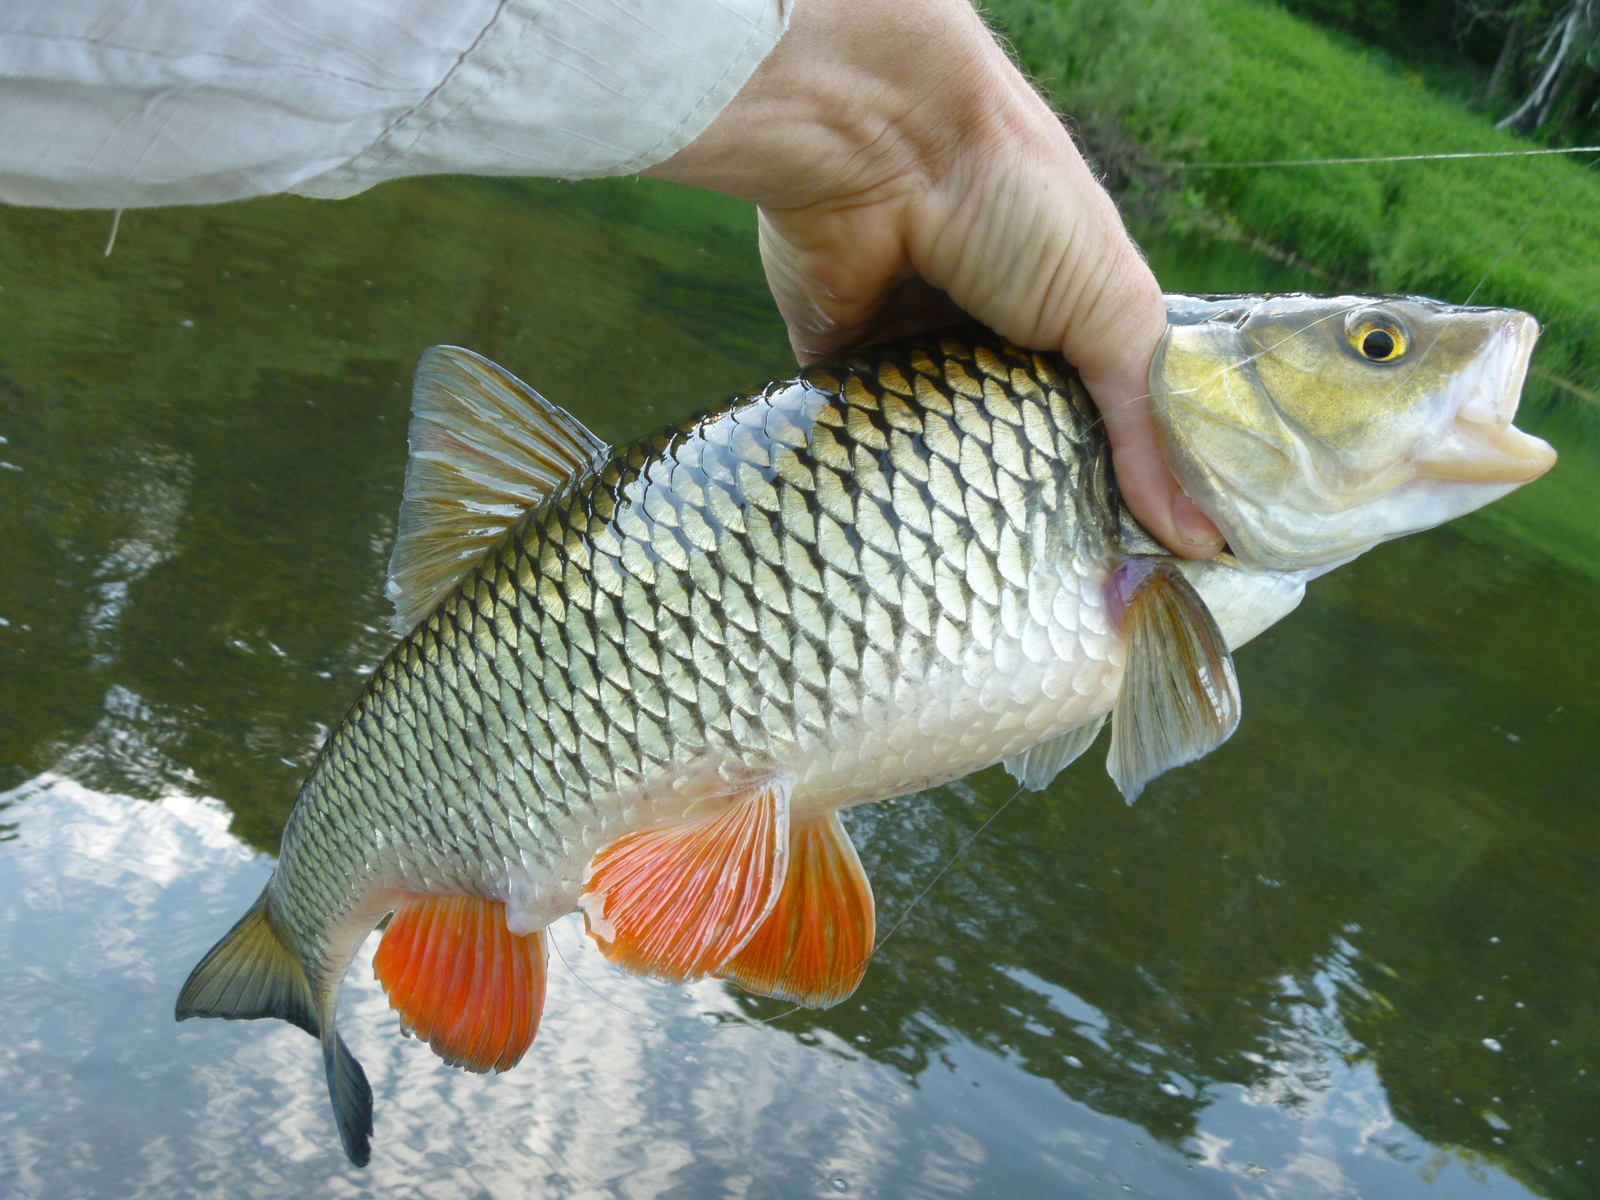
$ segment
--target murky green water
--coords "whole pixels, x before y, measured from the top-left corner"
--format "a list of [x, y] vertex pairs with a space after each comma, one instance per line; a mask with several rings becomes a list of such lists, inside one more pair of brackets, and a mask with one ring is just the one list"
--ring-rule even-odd
[[[1559, 412], [1544, 422], [1566, 456], [1552, 477], [1495, 510], [1381, 549], [1315, 584], [1303, 608], [1238, 656], [1247, 716], [1232, 742], [1123, 806], [1093, 751], [1044, 794], [1020, 796], [997, 768], [950, 787], [850, 814], [886, 927], [922, 895], [842, 1009], [794, 1016], [714, 983], [672, 990], [621, 977], [564, 924], [545, 1027], [527, 1063], [502, 1079], [460, 1076], [399, 1037], [369, 974], [355, 967], [344, 1025], [377, 1090], [376, 1156], [365, 1174], [342, 1164], [309, 1039], [281, 1026], [169, 1022], [182, 974], [254, 895], [317, 740], [388, 646], [380, 587], [399, 500], [411, 366], [426, 345], [454, 341], [500, 360], [612, 441], [788, 371], [791, 360], [754, 263], [751, 221], [740, 207], [638, 182], [576, 186], [447, 181], [395, 184], [346, 204], [279, 200], [127, 216], [109, 259], [104, 215], [0, 210], [0, 792], [0, 1089], [0, 1192], [21, 1196], [253, 1195], [586, 1196], [1595, 1196], [1600, 1186], [1600, 456]], [[1289, 288], [1303, 281], [1234, 247], [1152, 241], [1152, 262], [1172, 290]]]

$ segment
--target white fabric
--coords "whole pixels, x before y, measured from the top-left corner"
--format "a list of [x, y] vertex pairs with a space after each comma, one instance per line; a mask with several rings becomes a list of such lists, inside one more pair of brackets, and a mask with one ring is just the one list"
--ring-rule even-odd
[[392, 177], [444, 172], [577, 178], [637, 172], [689, 144], [733, 97], [784, 31], [789, 0], [0, 0], [0, 202], [53, 207], [123, 207], [214, 202], [283, 191], [324, 198], [347, 197]]

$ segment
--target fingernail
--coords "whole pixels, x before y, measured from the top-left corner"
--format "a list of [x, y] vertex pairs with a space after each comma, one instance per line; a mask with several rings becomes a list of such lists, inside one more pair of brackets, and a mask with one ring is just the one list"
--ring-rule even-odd
[[1224, 544], [1224, 538], [1210, 519], [1184, 492], [1179, 492], [1174, 498], [1172, 509], [1173, 524], [1179, 537], [1187, 546], [1210, 555], [1219, 552]]

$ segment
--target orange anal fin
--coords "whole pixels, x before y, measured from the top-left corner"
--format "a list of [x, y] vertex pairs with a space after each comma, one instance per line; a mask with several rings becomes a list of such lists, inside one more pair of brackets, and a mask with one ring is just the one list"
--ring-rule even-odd
[[607, 958], [633, 972], [678, 984], [713, 973], [742, 947], [769, 912], [783, 883], [788, 843], [788, 782], [775, 779], [741, 794], [717, 816], [675, 827], [626, 835], [597, 852], [587, 872], [580, 901], [588, 931]]
[[542, 1012], [546, 982], [544, 934], [514, 935], [506, 927], [504, 905], [498, 901], [455, 895], [416, 895], [402, 901], [388, 925], [374, 960], [375, 972], [404, 1025], [449, 1064], [478, 1072], [507, 1070], [521, 1059], [535, 1038]]
[[811, 1008], [831, 1007], [849, 997], [861, 982], [874, 947], [875, 909], [872, 891], [855, 850], [836, 813], [792, 828], [789, 861], [784, 887], [772, 912], [749, 942], [717, 973], [747, 990]]

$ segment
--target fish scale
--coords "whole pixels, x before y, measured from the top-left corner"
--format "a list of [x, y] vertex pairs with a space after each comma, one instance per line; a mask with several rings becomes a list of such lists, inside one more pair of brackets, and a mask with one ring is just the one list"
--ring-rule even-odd
[[529, 928], [573, 908], [584, 865], [602, 844], [630, 829], [679, 816], [690, 798], [775, 770], [792, 773], [797, 818], [954, 779], [1111, 705], [1117, 650], [1105, 627], [1086, 629], [1084, 607], [1118, 521], [1105, 444], [1082, 386], [1043, 359], [998, 341], [945, 337], [816, 369], [618, 450], [594, 477], [568, 485], [523, 517], [383, 663], [316, 761], [285, 834], [269, 910], [293, 935], [310, 974], [342, 973], [340, 930], [381, 890], [448, 891], [511, 901]]

